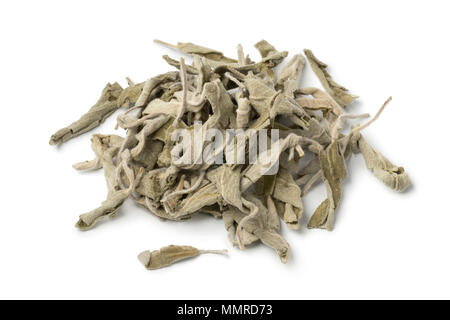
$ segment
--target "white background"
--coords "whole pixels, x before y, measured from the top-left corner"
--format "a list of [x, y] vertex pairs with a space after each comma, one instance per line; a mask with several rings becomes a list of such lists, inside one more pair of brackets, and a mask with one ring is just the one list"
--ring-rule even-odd
[[[237, 299], [354, 298], [450, 298], [450, 242], [449, 178], [448, 168], [450, 44], [447, 37], [450, 26], [448, 1], [167, 1], [2, 1], [0, 5], [1, 170], [0, 249], [0, 298], [127, 298], [162, 299], [233, 298]], [[374, 114], [386, 98], [392, 94], [393, 100], [380, 119], [365, 132], [366, 139], [396, 164], [405, 166], [414, 185], [407, 193], [397, 194], [386, 188], [366, 170], [361, 155], [349, 161], [350, 176], [344, 184], [344, 198], [337, 213], [335, 231], [306, 230], [307, 219], [326, 194], [323, 185], [318, 185], [305, 199], [305, 217], [300, 231], [282, 230], [292, 249], [291, 261], [284, 266], [271, 249], [259, 244], [242, 252], [229, 245], [222, 221], [202, 214], [185, 223], [162, 222], [128, 201], [117, 217], [99, 224], [87, 233], [74, 228], [78, 215], [97, 207], [107, 194], [102, 172], [80, 173], [71, 168], [72, 163], [93, 158], [88, 133], [57, 148], [48, 145], [50, 134], [75, 120], [96, 101], [106, 82], [119, 81], [124, 87], [126, 75], [139, 82], [170, 69], [160, 57], [165, 53], [177, 59], [179, 54], [151, 43], [155, 37], [169, 42], [189, 41], [224, 51], [227, 56], [234, 56], [239, 42], [255, 61], [260, 57], [252, 45], [264, 38], [280, 50], [288, 50], [291, 55], [309, 47], [328, 64], [335, 79], [362, 98], [349, 108], [349, 112]], [[185, 244], [204, 249], [230, 249], [229, 257], [206, 255], [156, 271], [147, 271], [137, 260], [137, 253], [147, 249], [156, 249], [169, 244]], [[93, 132], [112, 133], [117, 113]], [[319, 85], [308, 67], [301, 85]]]

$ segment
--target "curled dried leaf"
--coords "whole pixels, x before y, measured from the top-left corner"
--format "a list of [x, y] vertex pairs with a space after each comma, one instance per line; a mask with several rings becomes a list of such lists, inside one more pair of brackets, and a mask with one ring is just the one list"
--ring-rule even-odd
[[129, 196], [131, 192], [128, 190], [120, 190], [110, 194], [107, 199], [103, 202], [101, 206], [87, 213], [80, 215], [79, 219], [75, 226], [81, 230], [85, 231], [90, 229], [99, 221], [116, 213], [116, 212], [122, 205]]
[[304, 51], [306, 56], [314, 72], [319, 79], [322, 85], [327, 92], [343, 107], [345, 107], [356, 99], [359, 97], [348, 93], [348, 89], [340, 85], [334, 81], [330, 75], [327, 70], [327, 65], [315, 57], [311, 50], [305, 49]]
[[385, 184], [385, 185], [393, 190], [401, 192], [405, 190], [411, 183], [409, 178], [403, 167], [395, 166], [387, 159], [370, 145], [367, 142], [361, 134], [357, 143], [360, 151], [363, 155], [367, 168], [373, 172], [374, 176]]
[[342, 194], [341, 180], [345, 178], [347, 173], [345, 166], [345, 161], [339, 149], [339, 145], [337, 141], [335, 141], [324, 151], [319, 154], [319, 158], [321, 167], [322, 177], [325, 183], [327, 192], [327, 198], [318, 207], [308, 223], [308, 228], [321, 228], [329, 230], [333, 230], [334, 223], [335, 211], [340, 201]]
[[118, 108], [117, 100], [123, 89], [121, 87], [118, 83], [110, 84], [108, 83], [104, 89], [101, 96], [95, 105], [91, 107], [91, 109], [78, 120], [67, 127], [61, 129], [52, 135], [49, 142], [50, 145], [56, 145], [67, 141], [98, 126], [105, 121], [105, 119], [117, 110]]

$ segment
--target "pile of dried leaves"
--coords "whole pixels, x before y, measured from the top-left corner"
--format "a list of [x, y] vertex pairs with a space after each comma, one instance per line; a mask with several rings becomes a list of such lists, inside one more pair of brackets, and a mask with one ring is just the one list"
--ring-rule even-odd
[[[361, 134], [361, 130], [375, 120], [390, 99], [385, 103], [376, 116], [362, 126], [353, 126], [347, 135], [342, 132], [347, 119], [366, 118], [367, 114], [357, 115], [346, 113], [343, 109], [357, 98], [333, 80], [327, 70], [327, 65], [316, 58], [310, 50], [304, 51], [309, 64], [325, 90], [312, 87], [298, 88], [298, 81], [307, 60], [300, 54], [296, 55], [276, 73], [275, 69], [288, 55], [287, 51], [280, 52], [264, 40], [255, 45], [262, 57], [259, 62], [252, 61], [238, 45], [238, 60], [223, 56], [221, 52], [189, 43], [180, 43], [176, 46], [157, 41], [162, 44], [176, 49], [194, 58], [191, 66], [164, 55], [165, 62], [179, 70], [159, 75], [141, 83], [135, 83], [128, 78], [128, 87], [124, 89], [117, 83], [107, 85], [97, 103], [76, 122], [56, 132], [50, 139], [50, 145], [59, 144], [96, 127], [119, 108], [128, 108], [127, 112], [118, 116], [117, 125], [126, 130], [126, 136], [94, 134], [92, 138], [93, 160], [74, 164], [76, 170], [89, 170], [104, 169], [108, 192], [106, 200], [97, 208], [80, 216], [76, 226], [82, 230], [91, 229], [99, 220], [115, 214], [125, 201], [129, 198], [159, 218], [180, 221], [202, 212], [223, 219], [230, 241], [241, 248], [258, 240], [277, 251], [282, 262], [287, 262], [290, 254], [289, 245], [279, 233], [281, 219], [290, 229], [298, 229], [303, 210], [302, 198], [314, 183], [321, 179], [325, 184], [327, 196], [314, 212], [309, 220], [308, 228], [332, 229], [336, 209], [342, 197], [342, 180], [347, 176], [346, 161], [353, 153], [362, 153], [367, 167], [376, 177], [393, 190], [402, 191], [411, 183], [403, 168], [392, 164], [369, 144]], [[198, 163], [183, 165], [175, 164], [170, 155], [176, 145], [171, 139], [171, 134], [178, 128], [193, 130], [200, 120], [202, 131], [213, 128], [223, 131], [227, 129], [260, 130], [279, 130], [280, 140], [279, 152], [269, 154], [279, 162], [278, 173], [270, 175], [261, 175], [261, 164], [230, 164]], [[208, 146], [208, 142], [200, 142], [202, 151]], [[147, 265], [150, 256], [148, 252], [144, 256]]]

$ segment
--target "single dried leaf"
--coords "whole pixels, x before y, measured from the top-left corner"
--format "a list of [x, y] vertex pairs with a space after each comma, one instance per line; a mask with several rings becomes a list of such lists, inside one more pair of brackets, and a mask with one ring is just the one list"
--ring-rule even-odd
[[138, 99], [142, 92], [144, 86], [144, 82], [140, 83], [131, 85], [123, 90], [118, 98], [117, 103], [119, 107], [130, 107], [134, 105]]
[[293, 97], [298, 84], [298, 80], [300, 77], [306, 62], [304, 56], [299, 54], [293, 56], [291, 60], [282, 68], [278, 74], [277, 84], [282, 87], [283, 93], [291, 97]]
[[262, 58], [266, 58], [268, 56], [277, 52], [278, 52], [275, 48], [274, 46], [273, 46], [265, 40], [262, 40], [257, 43], [254, 46], [260, 53], [262, 57]]
[[87, 213], [80, 215], [79, 219], [75, 226], [81, 230], [85, 231], [90, 229], [100, 220], [112, 215], [116, 213], [116, 212], [130, 195], [130, 190], [120, 190], [110, 194], [107, 199], [103, 202], [101, 206]]
[[104, 88], [101, 96], [95, 105], [91, 107], [91, 109], [78, 120], [67, 127], [61, 129], [52, 135], [49, 144], [52, 145], [56, 145], [67, 141], [98, 126], [105, 121], [108, 116], [115, 112], [118, 108], [117, 100], [123, 89], [121, 87], [118, 83], [109, 84]]
[[189, 42], [185, 43], [179, 41], [177, 45], [173, 45], [159, 40], [154, 40], [155, 42], [164, 46], [178, 50], [186, 54], [193, 55], [198, 55], [203, 56], [208, 59], [215, 61], [219, 61], [229, 63], [236, 63], [237, 60], [229, 58], [223, 55], [223, 53], [219, 51], [198, 45]]
[[322, 85], [327, 92], [343, 107], [345, 107], [356, 99], [359, 97], [348, 93], [348, 89], [338, 84], [334, 81], [330, 75], [327, 70], [327, 65], [315, 57], [311, 50], [305, 49], [304, 52], [314, 72], [319, 79]]
[[391, 162], [387, 159], [371, 146], [369, 145], [362, 135], [361, 135], [358, 141], [359, 149], [363, 155], [367, 168], [372, 171], [376, 178], [383, 182], [386, 186], [396, 191], [400, 192], [405, 190], [411, 183], [409, 178], [403, 167], [394, 166]]
[[158, 250], [152, 251], [145, 251], [139, 254], [138, 258], [145, 267], [150, 270], [153, 270], [169, 266], [181, 260], [190, 258], [195, 257], [201, 254], [211, 253], [218, 254], [223, 254], [229, 252], [226, 250], [199, 250], [191, 246], [187, 246], [169, 245]]
[[340, 201], [342, 194], [341, 180], [346, 176], [345, 161], [339, 150], [339, 145], [337, 141], [335, 141], [324, 151], [322, 151], [319, 155], [322, 173], [322, 177], [325, 183], [327, 191], [327, 199], [322, 202], [315, 211], [308, 224], [308, 228], [321, 228], [329, 230], [333, 230], [335, 211]]

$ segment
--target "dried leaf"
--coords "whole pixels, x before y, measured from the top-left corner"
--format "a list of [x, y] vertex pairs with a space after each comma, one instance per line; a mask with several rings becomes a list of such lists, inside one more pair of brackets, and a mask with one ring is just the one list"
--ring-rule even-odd
[[110, 152], [113, 156], [119, 151], [120, 146], [123, 142], [123, 138], [119, 136], [115, 135], [104, 135], [94, 134], [91, 139], [92, 144], [91, 146], [96, 156], [96, 158], [92, 160], [77, 163], [72, 166], [77, 170], [94, 170], [102, 168], [103, 166], [102, 160], [104, 152], [106, 151]]
[[328, 147], [326, 151], [322, 151], [319, 155], [322, 173], [322, 177], [325, 183], [327, 191], [327, 199], [322, 202], [315, 211], [308, 224], [308, 228], [321, 228], [329, 230], [333, 230], [335, 211], [340, 201], [342, 194], [341, 180], [346, 177], [345, 161], [339, 150], [339, 145], [337, 141], [335, 141]]
[[104, 89], [100, 98], [94, 106], [77, 121], [66, 127], [59, 130], [51, 136], [49, 143], [51, 145], [56, 145], [67, 141], [100, 125], [110, 115], [115, 112], [118, 108], [117, 100], [123, 89], [121, 87], [118, 83], [110, 84], [108, 83]]
[[228, 252], [227, 250], [199, 250], [191, 246], [187, 246], [169, 245], [158, 250], [152, 251], [145, 251], [139, 254], [138, 258], [141, 262], [147, 269], [152, 270], [161, 268], [169, 266], [181, 260], [190, 258], [195, 257], [201, 254], [211, 253], [218, 254], [224, 254]]
[[[257, 237], [266, 245], [276, 250], [279, 256], [282, 263], [287, 263], [290, 255], [290, 247], [286, 240], [274, 231], [267, 228], [261, 227], [261, 223], [263, 219], [261, 216], [259, 222], [254, 219], [248, 220], [246, 224], [243, 227], [243, 229]], [[232, 209], [225, 213], [224, 212], [224, 216], [227, 214], [233, 214], [234, 220], [238, 223], [245, 218], [244, 214], [236, 209]]]
[[[300, 229], [299, 219], [301, 218], [303, 211], [303, 205], [301, 199], [301, 190], [295, 182], [292, 176], [286, 169], [280, 168], [276, 179], [273, 197], [278, 200], [286, 203], [286, 208], [282, 217], [282, 218], [289, 228], [294, 229]], [[293, 207], [295, 207], [298, 209], [295, 213]]]
[[117, 103], [119, 107], [130, 107], [134, 105], [138, 99], [142, 92], [144, 86], [144, 82], [140, 83], [131, 85], [123, 90], [118, 98]]
[[80, 215], [79, 219], [75, 226], [81, 230], [85, 231], [91, 229], [98, 221], [114, 214], [122, 205], [129, 196], [131, 191], [129, 190], [120, 190], [110, 194], [107, 199], [103, 202], [101, 206], [87, 213]]
[[383, 182], [386, 186], [396, 191], [400, 192], [405, 190], [411, 183], [409, 178], [403, 167], [394, 166], [391, 162], [382, 155], [371, 146], [370, 146], [361, 134], [358, 143], [359, 149], [363, 155], [367, 168], [372, 171], [376, 178]]
[[[96, 158], [73, 165], [77, 170], [91, 170], [103, 168], [108, 191], [106, 199], [99, 208], [80, 216], [77, 226], [83, 230], [90, 229], [98, 220], [114, 215], [128, 197], [161, 220], [183, 221], [201, 212], [223, 220], [230, 242], [242, 249], [258, 240], [276, 250], [282, 262], [286, 263], [290, 254], [289, 244], [277, 233], [282, 219], [290, 229], [298, 229], [303, 210], [302, 197], [321, 176], [326, 187], [327, 197], [316, 209], [308, 224], [308, 228], [332, 228], [336, 209], [342, 196], [341, 182], [347, 175], [345, 162], [352, 153], [362, 152], [367, 166], [376, 177], [395, 190], [403, 190], [410, 182], [403, 168], [395, 166], [370, 146], [361, 136], [360, 131], [375, 121], [390, 99], [381, 108], [371, 120], [360, 126], [353, 127], [347, 136], [342, 132], [346, 119], [356, 119], [365, 116], [345, 113], [343, 107], [355, 98], [344, 88], [333, 81], [326, 70], [327, 66], [314, 57], [311, 51], [305, 50], [310, 64], [326, 91], [311, 87], [296, 88], [306, 61], [302, 55], [296, 55], [278, 71], [274, 69], [287, 55], [287, 51], [279, 52], [264, 39], [255, 45], [262, 57], [259, 62], [253, 62], [244, 52], [242, 46], [238, 46], [238, 61], [225, 57], [221, 52], [189, 43], [180, 43], [175, 46], [160, 42], [190, 55], [193, 59], [192, 65], [164, 56], [165, 60], [180, 71], [164, 73], [138, 84], [127, 78], [128, 86], [124, 91], [116, 84], [107, 86], [97, 104], [77, 122], [59, 132], [52, 138], [51, 143], [59, 143], [99, 125], [111, 112], [122, 106], [130, 109], [117, 117], [117, 127], [126, 130], [125, 139], [115, 135], [94, 135], [91, 143]], [[154, 269], [206, 252], [185, 246], [169, 246], [153, 252], [145, 251], [138, 257], [147, 268]], [[173, 142], [173, 134], [180, 129], [186, 130]], [[266, 132], [270, 137], [270, 145], [263, 145]], [[189, 137], [194, 139], [190, 145], [182, 145]], [[252, 154], [257, 148], [257, 160]], [[192, 155], [189, 163], [183, 162]]]
[[293, 98], [294, 92], [297, 88], [298, 82], [306, 62], [302, 54], [298, 54], [293, 56], [291, 60], [280, 70], [278, 76], [277, 85], [282, 87], [283, 93]]
[[168, 43], [158, 40], [154, 40], [155, 42], [164, 46], [178, 50], [186, 54], [203, 56], [208, 59], [215, 61], [219, 61], [229, 63], [234, 63], [238, 61], [224, 56], [223, 53], [216, 50], [197, 45], [189, 42], [185, 43], [179, 41], [177, 45], [172, 45]]
[[331, 77], [327, 70], [328, 65], [324, 63], [316, 58], [313, 54], [311, 50], [305, 49], [304, 51], [313, 70], [316, 75], [319, 79], [322, 85], [327, 92], [343, 107], [345, 107], [356, 99], [359, 97], [348, 93], [348, 89], [336, 83]]
[[137, 106], [135, 107], [140, 107], [145, 106], [148, 102], [150, 95], [154, 89], [158, 87], [161, 84], [167, 82], [173, 82], [178, 80], [179, 78], [179, 73], [177, 72], [166, 72], [168, 73], [161, 74], [152, 78], [147, 80], [144, 84], [142, 91], [135, 104]]
[[275, 48], [275, 47], [270, 44], [265, 40], [262, 40], [260, 41], [254, 45], [255, 47], [260, 53], [263, 59], [270, 55], [278, 52]]

